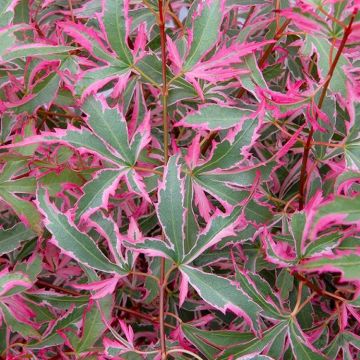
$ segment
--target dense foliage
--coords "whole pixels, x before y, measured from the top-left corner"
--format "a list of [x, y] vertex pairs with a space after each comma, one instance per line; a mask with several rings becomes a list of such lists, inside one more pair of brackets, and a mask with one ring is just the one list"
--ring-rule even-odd
[[0, 177], [0, 352], [3, 359], [290, 359], [360, 359], [360, 25], [359, 0], [45, 0], [0, 0], [0, 112], [1, 116]]

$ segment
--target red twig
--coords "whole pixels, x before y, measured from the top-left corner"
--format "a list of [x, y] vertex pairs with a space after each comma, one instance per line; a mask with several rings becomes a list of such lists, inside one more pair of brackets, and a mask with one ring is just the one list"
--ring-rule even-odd
[[[351, 32], [352, 25], [356, 15], [354, 12], [349, 23], [344, 32], [344, 34], [341, 42], [335, 57], [331, 65], [324, 84], [319, 100], [318, 104], [318, 108], [321, 109], [324, 100], [330, 83], [338, 62], [345, 46], [348, 38]], [[309, 132], [306, 143], [304, 147], [301, 169], [300, 173], [299, 190], [299, 210], [302, 210], [304, 208], [305, 198], [305, 186], [307, 179], [308, 174], [306, 169], [310, 151], [311, 149], [311, 144], [314, 132], [313, 128], [311, 125]], [[318, 114], [315, 115], [315, 122], [318, 118]]]

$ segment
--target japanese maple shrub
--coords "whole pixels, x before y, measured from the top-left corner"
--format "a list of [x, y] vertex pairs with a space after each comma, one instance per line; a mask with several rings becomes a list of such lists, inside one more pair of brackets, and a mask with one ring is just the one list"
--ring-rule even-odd
[[360, 359], [360, 19], [359, 0], [38, 0], [0, 0], [0, 207], [0, 358], [5, 359], [220, 359], [270, 359], [277, 360]]

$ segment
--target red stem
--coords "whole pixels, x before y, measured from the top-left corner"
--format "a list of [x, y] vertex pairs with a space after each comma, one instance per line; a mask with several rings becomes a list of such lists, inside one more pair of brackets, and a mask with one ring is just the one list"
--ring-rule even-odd
[[[330, 68], [320, 96], [318, 104], [318, 108], [321, 109], [330, 83], [338, 62], [345, 46], [348, 38], [351, 32], [351, 28], [356, 15], [354, 12], [349, 23], [344, 32], [344, 35], [340, 44], [339, 48], [333, 61]], [[307, 172], [307, 164], [311, 148], [311, 144], [314, 132], [313, 128], [311, 125], [309, 132], [307, 140], [304, 149], [300, 174], [299, 189], [299, 210], [302, 210], [304, 208], [305, 200], [305, 187], [307, 180], [308, 175]], [[318, 114], [316, 112], [315, 120], [316, 122], [318, 118]]]

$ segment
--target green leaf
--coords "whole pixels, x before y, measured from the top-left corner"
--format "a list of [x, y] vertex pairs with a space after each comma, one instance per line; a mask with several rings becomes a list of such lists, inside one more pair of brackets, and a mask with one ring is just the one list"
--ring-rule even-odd
[[43, 291], [34, 293], [35, 292], [25, 294], [25, 297], [37, 303], [42, 304], [49, 304], [54, 307], [60, 309], [67, 309], [74, 305], [77, 307], [87, 304], [89, 301], [89, 296], [86, 295], [78, 296], [62, 295], [58, 293], [49, 291]]
[[212, 246], [221, 241], [222, 238], [229, 235], [229, 234], [233, 233], [233, 226], [236, 221], [240, 215], [242, 208], [238, 206], [229, 214], [220, 215], [212, 219], [207, 228], [203, 233], [199, 235], [196, 242], [194, 246], [190, 251], [184, 258], [183, 263], [190, 263], [203, 253], [207, 249]]
[[252, 115], [252, 111], [236, 107], [230, 107], [217, 105], [206, 105], [202, 107], [197, 111], [185, 117], [178, 125], [189, 127], [195, 127], [193, 128], [201, 127], [210, 130], [228, 129], [235, 126], [240, 124], [245, 119]]
[[268, 88], [263, 76], [257, 64], [255, 54], [249, 54], [243, 57], [243, 64], [239, 65], [249, 72], [246, 74], [240, 75], [242, 86], [247, 90], [251, 92], [256, 97], [256, 85], [264, 89]]
[[360, 196], [352, 197], [336, 196], [333, 200], [320, 207], [317, 212], [314, 219], [314, 224], [321, 222], [329, 222], [333, 220], [344, 224], [349, 223], [357, 223], [360, 219]]
[[87, 151], [96, 155], [117, 165], [124, 165], [123, 161], [118, 157], [114, 156], [113, 154], [104, 143], [104, 142], [92, 133], [92, 132], [85, 128], [79, 129], [71, 127], [65, 130], [52, 133], [45, 133], [40, 137], [36, 137], [36, 144], [42, 141], [47, 142], [59, 142], [72, 147], [81, 151]]
[[43, 105], [49, 104], [53, 99], [55, 94], [56, 94], [59, 87], [60, 81], [60, 77], [57, 72], [53, 72], [45, 79], [37, 84], [34, 88], [32, 92], [34, 96], [30, 96], [28, 101], [21, 105], [15, 107], [14, 112], [18, 114], [25, 112], [26, 113], [31, 114], [39, 107]]
[[292, 215], [291, 220], [291, 229], [292, 235], [294, 239], [296, 252], [298, 259], [302, 256], [304, 242], [303, 235], [306, 223], [306, 217], [305, 212], [297, 212]]
[[349, 346], [350, 344], [358, 349], [360, 348], [360, 337], [348, 331], [341, 331], [337, 335], [326, 348], [324, 352], [329, 359], [336, 359], [341, 348], [343, 352], [343, 359], [348, 360], [352, 360], [353, 358], [352, 354], [349, 354]]
[[25, 274], [21, 272], [11, 272], [0, 274], [0, 298], [4, 298], [12, 296], [21, 293], [25, 291], [31, 287], [32, 283], [31, 279]]
[[98, 36], [94, 36], [95, 34], [94, 32], [90, 32], [88, 27], [82, 25], [68, 22], [64, 28], [64, 32], [67, 33], [77, 41], [82, 44], [86, 44], [86, 49], [94, 56], [103, 62], [117, 66], [126, 66], [128, 65], [121, 60], [116, 58], [112, 53], [108, 52], [102, 42]]
[[38, 234], [42, 232], [40, 215], [33, 203], [22, 199], [13, 194], [6, 192], [2, 192], [1, 197], [6, 203], [10, 205], [17, 215], [21, 218], [26, 220], [30, 226], [32, 230]]
[[66, 46], [55, 46], [43, 44], [25, 44], [27, 45], [17, 46], [13, 48], [9, 48], [2, 56], [3, 61], [11, 61], [18, 58], [34, 56], [44, 56], [48, 55], [68, 53], [68, 52], [73, 51], [77, 49], [76, 47]]
[[289, 327], [289, 337], [292, 348], [296, 359], [313, 360], [325, 360], [326, 358], [325, 356], [317, 352], [309, 347], [305, 338], [301, 331], [295, 323], [291, 320]]
[[97, 305], [95, 302], [88, 313], [87, 311], [82, 330], [82, 335], [74, 350], [79, 354], [84, 352], [88, 352], [95, 343], [102, 335], [102, 334], [107, 327], [105, 321], [110, 321], [111, 317], [111, 313], [113, 305], [113, 300], [111, 294], [99, 300]]
[[26, 193], [30, 194], [35, 192], [36, 186], [36, 179], [31, 177], [27, 177], [25, 178], [21, 178], [19, 179], [0, 182], [0, 191], [5, 191], [13, 193]]
[[106, 169], [99, 171], [93, 179], [86, 183], [84, 187], [82, 188], [83, 194], [77, 203], [76, 214], [75, 221], [77, 222], [83, 217], [85, 217], [96, 211], [98, 209], [102, 207], [107, 209], [107, 205], [109, 196], [114, 193], [119, 182], [124, 173], [124, 170], [118, 169]]
[[120, 233], [119, 235], [118, 225], [113, 221], [111, 217], [105, 217], [101, 212], [95, 212], [91, 217], [91, 221], [95, 223], [97, 229], [107, 240], [109, 244], [110, 250], [116, 260], [118, 264], [124, 264], [125, 268], [125, 261], [122, 256], [122, 254], [118, 252], [119, 241]]
[[[316, 52], [318, 56], [318, 69], [323, 79], [325, 79], [329, 72], [330, 68], [330, 63], [329, 59], [331, 52], [332, 45], [327, 39], [319, 36], [306, 35], [304, 45], [302, 51], [305, 56], [311, 56], [313, 52]], [[331, 79], [329, 87], [332, 91], [336, 92], [340, 92], [343, 97], [347, 96], [346, 86], [347, 78], [344, 67], [349, 65], [348, 60], [341, 54], [340, 57]]]
[[314, 258], [306, 260], [299, 265], [299, 269], [302, 271], [311, 271], [330, 272], [328, 271], [341, 272], [342, 274], [342, 278], [346, 280], [351, 280], [360, 281], [359, 265], [360, 267], [360, 255], [356, 254], [347, 254], [347, 252], [342, 252], [338, 251], [336, 255], [328, 256], [323, 256]]
[[169, 159], [164, 176], [163, 184], [159, 191], [159, 202], [157, 208], [158, 217], [167, 239], [172, 245], [174, 249], [177, 261], [181, 262], [183, 258], [184, 254], [185, 229], [184, 182], [180, 177], [181, 173], [181, 167], [178, 163], [178, 157], [173, 156]]
[[11, 330], [12, 332], [16, 332], [20, 334], [24, 337], [40, 338], [40, 333], [32, 326], [26, 323], [18, 321], [10, 311], [8, 307], [8, 306], [1, 302], [0, 303], [0, 310], [2, 313], [5, 321], [7, 325]]
[[78, 80], [75, 86], [75, 90], [78, 95], [84, 95], [91, 85], [97, 82], [99, 82], [102, 88], [101, 81], [105, 85], [103, 80], [107, 79], [110, 81], [128, 72], [130, 68], [123, 64], [113, 64], [111, 65], [102, 67], [98, 67], [84, 72]]
[[254, 339], [243, 344], [237, 345], [230, 347], [221, 354], [218, 360], [228, 360], [232, 356], [235, 358], [246, 355], [254, 353], [259, 353], [266, 347], [274, 342], [280, 336], [287, 331], [288, 321], [282, 321], [277, 324], [270, 329], [265, 331], [260, 339]]
[[261, 175], [260, 181], [267, 181], [271, 173], [275, 166], [275, 162], [270, 162], [268, 164], [251, 169], [241, 170], [236, 169], [232, 171], [216, 171], [202, 174], [197, 176], [205, 180], [220, 182], [233, 185], [244, 186], [249, 186], [253, 185], [258, 173], [262, 174]]
[[349, 132], [344, 145], [344, 150], [346, 163], [347, 167], [353, 170], [359, 171], [360, 169], [360, 110], [360, 104], [354, 104], [355, 110], [354, 108], [353, 122], [351, 125]]
[[172, 248], [169, 247], [164, 241], [153, 238], [145, 238], [142, 242], [132, 243], [128, 242], [124, 242], [124, 245], [129, 248], [140, 250], [145, 253], [151, 256], [159, 256], [171, 259], [175, 262], [177, 261], [177, 255]]
[[85, 265], [105, 272], [116, 273], [123, 273], [122, 269], [109, 261], [96, 245], [93, 240], [83, 233], [79, 231], [66, 215], [59, 212], [50, 202], [43, 189], [39, 188], [37, 192], [38, 205], [40, 210], [45, 217], [45, 226], [53, 235], [55, 244], [67, 254], [81, 263]]
[[196, 241], [199, 228], [195, 215], [193, 207], [193, 198], [194, 196], [191, 176], [185, 175], [185, 198], [184, 205], [186, 209], [185, 220], [185, 238], [184, 247], [185, 253], [188, 253], [194, 245]]
[[103, 21], [107, 37], [108, 40], [112, 48], [118, 55], [121, 60], [126, 64], [131, 65], [133, 61], [131, 53], [127, 45], [126, 32], [126, 15], [123, 0], [107, 0], [103, 2]]
[[84, 314], [85, 307], [83, 306], [81, 307], [75, 307], [67, 312], [66, 314], [49, 326], [51, 326], [45, 333], [46, 335], [37, 341], [28, 342], [30, 343], [26, 346], [32, 349], [40, 349], [49, 347], [59, 345], [64, 343], [64, 338], [58, 334], [58, 332], [67, 328], [71, 327], [75, 324], [81, 320]]
[[35, 321], [42, 324], [50, 321], [55, 320], [56, 316], [53, 312], [54, 311], [50, 311], [48, 307], [35, 304], [32, 302], [26, 302], [27, 306], [35, 313]]
[[280, 270], [279, 274], [276, 279], [276, 286], [280, 291], [281, 298], [286, 300], [289, 296], [289, 293], [293, 290], [294, 284], [294, 278], [286, 268], [284, 268]]
[[[12, 47], [16, 40], [16, 38], [14, 34], [15, 32], [21, 30], [24, 26], [23, 24], [19, 24], [13, 26], [1, 29], [0, 30], [0, 60], [5, 52], [6, 52], [8, 48]], [[4, 10], [6, 9], [2, 8], [0, 8]], [[0, 5], [4, 5], [2, 4], [0, 4]]]
[[0, 27], [4, 27], [10, 24], [12, 20], [14, 15], [13, 6], [12, 7], [13, 0], [0, 0]]
[[17, 105], [12, 110], [17, 114], [24, 113], [32, 114], [36, 109], [40, 107], [51, 103], [54, 99], [58, 91], [60, 83], [60, 77], [59, 72], [66, 70], [68, 66], [72, 64], [72, 59], [69, 57], [62, 62], [58, 70], [58, 71], [53, 72], [49, 75], [43, 80], [37, 83], [34, 87], [30, 96], [28, 96], [28, 100], [23, 99], [23, 103], [21, 105]]
[[243, 273], [237, 270], [236, 275], [236, 279], [240, 284], [241, 289], [257, 304], [260, 306], [263, 312], [264, 316], [279, 320], [287, 318], [289, 316], [281, 314], [281, 310], [268, 301], [268, 299], [262, 295], [250, 278]]
[[199, 349], [208, 359], [215, 358], [218, 353], [225, 348], [235, 343], [241, 343], [246, 342], [254, 338], [254, 335], [250, 333], [246, 333], [235, 331], [226, 331], [218, 330], [220, 331], [213, 330], [209, 331], [201, 330], [189, 324], [183, 323], [181, 328], [184, 333], [185, 337]]
[[[203, 57], [205, 53], [213, 47], [217, 41], [220, 33], [220, 28], [223, 11], [221, 7], [221, 0], [213, 0], [205, 2], [202, 2], [198, 0], [193, 3], [188, 15], [187, 23], [194, 23], [193, 32], [193, 40], [186, 60], [184, 64], [184, 70], [185, 72], [189, 70]], [[197, 10], [202, 4], [202, 10], [200, 16], [197, 16], [193, 22], [192, 17]]]
[[250, 323], [253, 329], [258, 329], [257, 319], [261, 308], [256, 304], [240, 289], [239, 289], [227, 279], [213, 274], [207, 273], [187, 265], [181, 265], [180, 270], [192, 286], [205, 301], [211, 305], [224, 313], [229, 309], [242, 316]]
[[310, 242], [306, 248], [305, 252], [304, 257], [310, 257], [314, 255], [319, 255], [324, 252], [328, 252], [329, 250], [334, 248], [338, 245], [340, 241], [343, 236], [344, 235], [339, 232], [335, 232], [335, 233], [330, 234], [319, 237], [314, 240], [315, 241]]
[[244, 122], [241, 129], [234, 137], [231, 141], [227, 139], [216, 145], [213, 153], [211, 158], [207, 162], [200, 166], [195, 168], [193, 172], [195, 176], [199, 174], [204, 172], [208, 172], [217, 169], [229, 169], [233, 167], [237, 164], [243, 159], [243, 155], [241, 153], [244, 149], [251, 145], [254, 140], [255, 131], [259, 123], [257, 119], [252, 119]]
[[[83, 185], [84, 181], [84, 177], [87, 178], [93, 171], [92, 169], [83, 171], [76, 171], [69, 168], [65, 168], [59, 172], [50, 172], [42, 176], [37, 181], [48, 190], [50, 196], [54, 196], [58, 193], [63, 190], [63, 185], [67, 183], [74, 184], [79, 186]], [[62, 148], [68, 150], [72, 152], [69, 148]]]
[[92, 96], [87, 98], [82, 107], [82, 109], [88, 116], [88, 123], [96, 135], [118, 152], [121, 158], [129, 165], [134, 165], [136, 160], [133, 155], [129, 145], [127, 126], [126, 121], [118, 109], [114, 108], [111, 109], [107, 107], [105, 100], [101, 100]]
[[35, 237], [36, 235], [33, 230], [26, 227], [24, 223], [19, 223], [10, 228], [5, 230], [0, 228], [0, 255], [8, 253], [14, 250], [19, 247], [22, 242], [29, 240]]
[[244, 200], [249, 196], [249, 192], [247, 191], [236, 189], [229, 186], [224, 182], [215, 181], [208, 177], [207, 174], [202, 175], [198, 175], [192, 179], [198, 184], [206, 191], [220, 201], [223, 201], [227, 203], [235, 206]]

